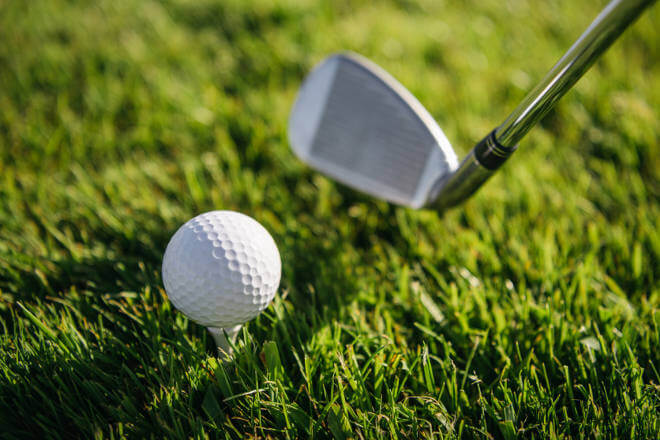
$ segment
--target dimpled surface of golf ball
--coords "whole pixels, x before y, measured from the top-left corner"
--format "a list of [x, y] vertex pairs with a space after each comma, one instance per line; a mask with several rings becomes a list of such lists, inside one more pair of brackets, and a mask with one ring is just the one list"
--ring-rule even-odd
[[279, 285], [281, 273], [281, 261], [277, 247], [272, 237], [263, 226], [249, 216], [234, 211], [212, 211], [197, 216], [180, 227], [170, 240], [163, 259], [162, 272], [164, 285], [168, 296], [173, 305], [196, 323], [208, 327], [226, 328], [245, 323], [258, 315], [272, 300]]

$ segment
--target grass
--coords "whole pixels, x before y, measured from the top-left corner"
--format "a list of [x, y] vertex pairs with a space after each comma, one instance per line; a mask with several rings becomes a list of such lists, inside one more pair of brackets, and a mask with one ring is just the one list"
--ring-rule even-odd
[[[439, 2], [425, 1], [351, 2], [200, 0], [124, 1], [0, 0], [0, 290], [0, 438], [354, 437], [541, 438], [596, 437], [657, 438], [660, 432], [660, 158], [658, 128], [660, 93], [659, 8], [651, 8], [610, 50], [525, 140], [512, 160], [469, 202], [444, 214], [400, 208], [360, 195], [315, 173], [295, 158], [286, 141], [286, 119], [300, 81], [313, 65], [332, 51], [350, 49], [372, 58], [405, 84], [433, 114], [461, 154], [499, 123], [596, 15], [605, 2]], [[170, 236], [187, 218], [212, 209], [234, 209], [253, 216], [272, 232], [283, 258], [283, 281], [273, 305], [241, 331], [234, 364], [218, 364], [209, 334], [172, 308], [162, 288], [159, 263]]]

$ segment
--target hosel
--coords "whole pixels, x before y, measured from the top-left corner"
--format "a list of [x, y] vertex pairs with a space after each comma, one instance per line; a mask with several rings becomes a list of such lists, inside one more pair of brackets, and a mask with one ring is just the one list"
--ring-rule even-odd
[[438, 182], [432, 191], [430, 200], [434, 200], [429, 206], [439, 211], [442, 211], [458, 204], [476, 192], [483, 184], [512, 154], [518, 146], [508, 147], [500, 144], [495, 137], [496, 130], [493, 130], [474, 147], [461, 163], [456, 171], [444, 179]]

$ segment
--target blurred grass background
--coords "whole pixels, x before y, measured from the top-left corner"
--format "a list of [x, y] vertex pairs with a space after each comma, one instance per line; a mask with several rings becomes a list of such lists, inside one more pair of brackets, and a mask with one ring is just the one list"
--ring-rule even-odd
[[[429, 109], [461, 155], [499, 123], [589, 24], [606, 2], [465, 1], [245, 1], [194, 0], [130, 1], [1, 0], [0, 5], [0, 369], [0, 438], [133, 437], [493, 437], [497, 438], [595, 436], [657, 438], [659, 430], [660, 174], [658, 111], [660, 101], [659, 10], [654, 6], [624, 35], [524, 141], [513, 159], [470, 202], [443, 215], [395, 207], [356, 193], [313, 172], [292, 155], [286, 139], [286, 120], [300, 82], [313, 65], [331, 52], [351, 49], [372, 59], [401, 81]], [[217, 364], [211, 337], [171, 308], [161, 287], [160, 262], [169, 237], [188, 218], [211, 209], [234, 209], [255, 217], [274, 235], [283, 259], [283, 282], [274, 304], [242, 333], [235, 364]]]

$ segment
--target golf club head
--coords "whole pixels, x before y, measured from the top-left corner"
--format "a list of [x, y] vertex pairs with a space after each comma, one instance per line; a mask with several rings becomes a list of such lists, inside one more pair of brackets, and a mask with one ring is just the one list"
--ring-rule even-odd
[[365, 58], [351, 53], [331, 55], [315, 67], [302, 84], [289, 119], [288, 134], [290, 143], [297, 156], [312, 167], [346, 185], [373, 196], [398, 204], [419, 208], [429, 203], [437, 183], [453, 173], [458, 167], [457, 157], [443, 132], [423, 106], [399, 83], [385, 71]]

